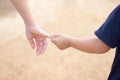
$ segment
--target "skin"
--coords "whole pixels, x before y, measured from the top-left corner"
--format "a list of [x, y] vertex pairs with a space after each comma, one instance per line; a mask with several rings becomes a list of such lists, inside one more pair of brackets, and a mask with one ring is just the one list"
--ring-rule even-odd
[[36, 48], [36, 54], [38, 55], [44, 52], [47, 46], [46, 38], [50, 38], [50, 35], [44, 31], [45, 30], [40, 29], [35, 20], [34, 15], [33, 17], [32, 12], [29, 6], [28, 0], [11, 0], [12, 3], [15, 7], [22, 18], [25, 24], [26, 34], [28, 40], [30, 44], [33, 49]]
[[[59, 49], [63, 50], [69, 47], [72, 47], [77, 49], [83, 51], [91, 53], [104, 53], [106, 52], [111, 48], [109, 47], [100, 40], [97, 38], [92, 38], [84, 39], [74, 38], [69, 36], [63, 35], [58, 35], [56, 34], [50, 36], [50, 35], [41, 29], [40, 29], [35, 20], [34, 16], [33, 16], [29, 6], [29, 4], [27, 0], [11, 0], [11, 1], [21, 16], [25, 24], [26, 34], [28, 40], [30, 44], [33, 49], [36, 48], [36, 51], [37, 55], [38, 55], [44, 52], [47, 46], [46, 38], [51, 38], [51, 40]], [[52, 36], [52, 38], [50, 37]]]
[[110, 50], [110, 47], [108, 46], [99, 39], [97, 38], [87, 38], [83, 39], [79, 38], [75, 38], [65, 35], [55, 34], [50, 35], [52, 36], [52, 40], [51, 41], [61, 50], [68, 49], [66, 48], [72, 47], [79, 50], [90, 53], [101, 54], [99, 53], [104, 53]]

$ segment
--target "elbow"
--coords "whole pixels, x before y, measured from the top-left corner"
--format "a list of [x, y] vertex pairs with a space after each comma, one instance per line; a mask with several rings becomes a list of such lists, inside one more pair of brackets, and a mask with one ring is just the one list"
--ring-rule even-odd
[[105, 50], [97, 53], [104, 54], [110, 50]]
[[100, 54], [103, 54], [109, 51], [111, 49], [108, 47], [106, 48], [99, 49], [98, 51], [95, 51]]

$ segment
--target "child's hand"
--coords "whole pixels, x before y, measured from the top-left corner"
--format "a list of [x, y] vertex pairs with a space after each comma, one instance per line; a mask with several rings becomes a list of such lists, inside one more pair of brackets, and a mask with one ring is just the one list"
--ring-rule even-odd
[[52, 42], [61, 50], [63, 50], [69, 47], [70, 47], [70, 37], [66, 35], [54, 34], [52, 34], [51, 37], [52, 37], [51, 42]]

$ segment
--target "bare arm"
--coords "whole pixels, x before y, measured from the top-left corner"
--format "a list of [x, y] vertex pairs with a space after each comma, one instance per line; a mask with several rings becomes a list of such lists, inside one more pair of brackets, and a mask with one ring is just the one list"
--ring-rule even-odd
[[52, 35], [53, 38], [52, 41], [59, 49], [63, 50], [69, 47], [72, 47], [85, 52], [92, 53], [104, 53], [106, 52], [111, 48], [109, 47], [100, 40], [101, 39], [95, 38], [87, 38], [83, 39], [70, 37], [71, 36], [61, 35]]
[[47, 33], [41, 29], [40, 29], [35, 20], [34, 15], [33, 17], [32, 12], [29, 5], [28, 0], [11, 0], [11, 1], [21, 16], [24, 21], [25, 25], [26, 29], [25, 27], [26, 31], [26, 35], [28, 40], [30, 44], [33, 49], [36, 48], [36, 54], [39, 55], [39, 54], [44, 52], [47, 46], [46, 38], [49, 37], [50, 37], [48, 33]]
[[32, 14], [31, 10], [30, 9], [29, 3], [28, 2], [30, 1], [26, 0], [11, 0], [11, 1], [21, 16], [24, 21], [24, 22], [26, 26], [26, 27], [31, 26], [32, 26], [36, 25], [34, 17]]
[[71, 39], [70, 40], [70, 46], [80, 50], [83, 51], [90, 53], [104, 53], [106, 52], [111, 48], [109, 47], [100, 40], [101, 39], [96, 38], [92, 38], [82, 39], [77, 39], [73, 38]]

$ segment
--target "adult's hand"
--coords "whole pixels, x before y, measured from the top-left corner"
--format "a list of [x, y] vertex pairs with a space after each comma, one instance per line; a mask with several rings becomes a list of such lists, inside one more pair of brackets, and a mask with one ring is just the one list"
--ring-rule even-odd
[[26, 29], [26, 35], [28, 40], [30, 44], [33, 49], [36, 48], [36, 54], [39, 55], [42, 53], [44, 53], [45, 50], [47, 46], [47, 43], [46, 38], [50, 38], [50, 35], [37, 26], [27, 26]]
[[[12, 3], [15, 7], [22, 18], [25, 24], [26, 28], [26, 33], [28, 40], [30, 44], [33, 49], [36, 48], [36, 52], [38, 56], [39, 54], [44, 52], [46, 48], [47, 44], [46, 39], [48, 37], [50, 37], [49, 34], [44, 31], [37, 26], [35, 25], [37, 24], [35, 19], [32, 13], [33, 13], [31, 10], [28, 0], [11, 0]], [[30, 26], [30, 25], [34, 25], [35, 26]]]

